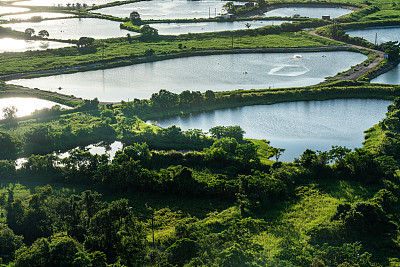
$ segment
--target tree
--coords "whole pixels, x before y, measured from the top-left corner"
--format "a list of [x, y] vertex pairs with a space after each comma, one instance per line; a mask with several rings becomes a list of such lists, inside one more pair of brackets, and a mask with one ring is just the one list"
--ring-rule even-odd
[[133, 24], [137, 22], [141, 21], [141, 18], [139, 13], [135, 11], [132, 11], [130, 14], [130, 19]]
[[390, 41], [380, 45], [381, 50], [383, 50], [388, 56], [388, 60], [391, 61], [397, 60], [399, 57], [400, 49], [399, 47], [400, 45], [398, 41], [392, 42], [394, 41]]
[[41, 30], [40, 32], [39, 30], [38, 36], [42, 38], [46, 38], [49, 37], [49, 32], [46, 30]]
[[160, 107], [162, 109], [168, 108], [172, 108], [176, 107], [179, 101], [179, 95], [168, 91], [164, 89], [162, 89], [157, 93], [153, 93], [150, 99], [152, 103], [152, 105], [156, 107]]
[[91, 37], [80, 37], [80, 38], [77, 44], [78, 47], [86, 47], [92, 45], [94, 43], [95, 39]]
[[4, 107], [2, 110], [3, 114], [3, 118], [8, 121], [11, 121], [15, 119], [18, 111], [17, 107], [13, 106], [8, 106], [10, 107]]
[[36, 31], [32, 28], [28, 28], [26, 29], [25, 29], [24, 33], [30, 37], [32, 37], [32, 36], [35, 32]]
[[211, 135], [213, 137], [218, 139], [226, 137], [233, 138], [235, 138], [238, 142], [242, 141], [244, 136], [245, 132], [240, 126], [217, 126], [210, 129], [209, 132]]
[[0, 148], [1, 146], [0, 153], [0, 159], [8, 159], [13, 158], [16, 154], [21, 144], [21, 142], [13, 137], [7, 133], [3, 132], [0, 132]]
[[145, 40], [150, 39], [156, 38], [158, 35], [158, 30], [149, 26], [150, 25], [146, 24], [144, 25], [143, 25], [140, 32], [141, 32], [141, 36], [140, 37]]
[[119, 257], [121, 258], [123, 264], [130, 266], [134, 266], [135, 258], [145, 247], [145, 241], [146, 235], [142, 225], [131, 213], [126, 199], [123, 199], [114, 201], [105, 209], [98, 211], [89, 224], [89, 233], [85, 242], [85, 248], [94, 251], [98, 250], [106, 253], [108, 259], [113, 260]]
[[0, 225], [0, 253], [2, 256], [5, 255], [13, 256], [15, 251], [22, 246], [22, 242], [23, 238], [22, 236], [15, 235], [13, 231], [6, 225]]
[[236, 9], [235, 4], [231, 1], [223, 5], [223, 10], [224, 10], [228, 13], [236, 14], [234, 13], [236, 13]]
[[280, 157], [285, 150], [286, 149], [278, 148], [273, 148], [273, 154], [275, 155], [276, 161], [278, 161]]
[[265, 8], [267, 5], [268, 4], [264, 1], [266, 0], [257, 0], [258, 7], [261, 8]]
[[205, 97], [207, 101], [211, 101], [211, 102], [215, 100], [215, 93], [211, 90], [207, 90], [205, 93]]

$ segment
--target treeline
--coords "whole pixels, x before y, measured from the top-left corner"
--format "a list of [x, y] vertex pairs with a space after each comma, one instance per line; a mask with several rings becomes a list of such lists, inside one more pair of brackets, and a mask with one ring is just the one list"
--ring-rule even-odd
[[299, 88], [276, 89], [254, 90], [240, 90], [228, 92], [214, 92], [209, 90], [204, 93], [196, 91], [185, 91], [179, 94], [174, 93], [164, 90], [154, 93], [149, 100], [134, 99], [131, 103], [122, 101], [120, 105], [114, 107], [128, 116], [137, 116], [143, 119], [156, 119], [161, 117], [179, 115], [194, 112], [249, 105], [264, 104], [271, 104], [283, 102], [315, 100], [326, 100], [338, 98], [369, 98], [392, 99], [400, 95], [400, 87], [393, 85], [373, 85], [364, 82], [344, 81], [338, 81], [326, 86], [314, 86]]
[[[117, 152], [113, 160], [109, 160], [108, 155], [93, 155], [88, 152], [79, 149], [71, 151], [69, 156], [61, 159], [53, 154], [43, 155], [31, 155], [21, 168], [16, 170], [12, 162], [2, 161], [0, 175], [4, 177], [31, 177], [31, 179], [49, 179], [53, 182], [58, 182], [89, 185], [96, 185], [110, 192], [116, 193], [141, 191], [189, 197], [210, 197], [234, 200], [242, 185], [246, 182], [246, 192], [254, 199], [263, 203], [268, 199], [280, 196], [284, 191], [284, 183], [274, 178], [256, 171], [268, 170], [267, 166], [262, 165], [257, 155], [257, 146], [250, 142], [241, 141], [228, 137], [222, 137], [214, 142], [210, 147], [198, 152], [191, 152], [183, 153], [175, 151], [165, 152], [150, 151], [149, 146], [145, 143], [136, 143]], [[274, 149], [270, 146], [271, 152], [270, 157], [274, 155]], [[210, 173], [202, 171], [209, 168]]]

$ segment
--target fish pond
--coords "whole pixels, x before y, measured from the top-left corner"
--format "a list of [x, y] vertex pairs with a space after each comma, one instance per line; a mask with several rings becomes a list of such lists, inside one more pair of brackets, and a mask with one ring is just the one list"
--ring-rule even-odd
[[9, 38], [0, 38], [0, 53], [7, 52], [23, 52], [31, 50], [44, 50], [52, 48], [52, 49], [64, 47], [71, 46], [71, 44], [58, 42], [46, 41], [25, 40]]
[[335, 52], [283, 53], [253, 53], [201, 56], [174, 59], [133, 65], [117, 68], [51, 76], [38, 78], [8, 81], [14, 84], [47, 90], [56, 90], [61, 87], [60, 93], [77, 96], [87, 99], [97, 98], [102, 101], [116, 101], [150, 98], [152, 94], [162, 89], [166, 89], [177, 94], [185, 90], [206, 92], [206, 90], [221, 91], [240, 89], [257, 89], [295, 87], [313, 85], [323, 81], [326, 76], [331, 76], [365, 60], [367, 57], [359, 53], [341, 51]]
[[291, 22], [289, 21], [272, 20], [270, 21], [244, 21], [222, 22], [210, 22], [188, 23], [155, 23], [150, 26], [157, 29], [159, 34], [166, 35], [175, 35], [191, 33], [215, 32], [222, 31], [230, 31], [237, 30], [252, 29], [270, 25], [279, 25], [285, 22]]
[[361, 37], [372, 43], [375, 43], [375, 38], [378, 44], [390, 41], [399, 41], [400, 39], [400, 26], [394, 26], [392, 27], [377, 27], [361, 29], [353, 30], [347, 30], [346, 33], [350, 35], [348, 36], [355, 37]]
[[392, 102], [387, 100], [365, 99], [340, 99], [324, 101], [305, 101], [267, 105], [248, 106], [187, 115], [158, 120], [153, 123], [162, 127], [167, 127], [171, 125], [176, 125], [184, 130], [193, 129], [200, 129], [207, 131], [214, 126], [230, 126], [239, 125], [246, 132], [245, 137], [250, 138], [270, 140], [272, 146], [286, 149], [280, 160], [285, 161], [292, 161], [295, 157], [299, 157], [306, 149], [325, 151], [330, 149], [334, 145], [345, 146], [349, 148], [361, 147], [364, 140], [364, 131], [380, 121], [385, 115], [387, 108]]
[[50, 108], [56, 105], [60, 106], [62, 108], [69, 108], [68, 106], [62, 105], [55, 102], [50, 101], [41, 99], [33, 98], [32, 98], [10, 97], [12, 98], [1, 98], [0, 101], [0, 114], [1, 114], [0, 118], [4, 117], [2, 112], [4, 108], [11, 107], [13, 106], [17, 108], [16, 116], [19, 117], [30, 115], [32, 113], [36, 110], [40, 110], [46, 108]]
[[33, 18], [34, 19], [36, 18], [40, 20], [42, 19], [57, 18], [69, 17], [73, 16], [72, 14], [62, 13], [42, 12], [37, 12], [33, 13], [27, 13], [11, 15], [1, 16], [0, 19], [9, 20], [29, 20]]
[[352, 11], [348, 9], [333, 7], [286, 7], [284, 8], [280, 8], [274, 9], [263, 14], [262, 17], [292, 17], [297, 16], [313, 18], [321, 18], [325, 15], [329, 15], [331, 18], [335, 18], [351, 13]]
[[[96, 10], [97, 12], [118, 17], [128, 17], [133, 10], [139, 13], [141, 18], [146, 20], [151, 19], [185, 19], [217, 17], [222, 11], [222, 6], [229, 1], [209, 0], [190, 1], [186, 0], [155, 0], [151, 1], [140, 1], [140, 2], [105, 8]], [[243, 5], [243, 2], [233, 2], [236, 4]]]
[[26, 8], [15, 7], [1, 6], [0, 11], [0, 15], [4, 14], [15, 13], [30, 11], [30, 9]]
[[113, 0], [30, 0], [26, 1], [22, 1], [13, 3], [14, 5], [31, 6], [67, 6], [68, 4], [72, 5], [73, 4], [74, 5], [78, 3], [82, 4], [86, 4], [90, 6], [94, 5], [98, 5], [105, 4], [111, 2], [113, 2]]
[[134, 65], [109, 69], [58, 75], [38, 78], [8, 81], [14, 84], [47, 90], [56, 90], [61, 87], [60, 93], [91, 99], [96, 97], [102, 101], [125, 101], [137, 98], [150, 98], [152, 94], [162, 89], [166, 89], [177, 94], [186, 90], [206, 92], [206, 90], [221, 91], [240, 89], [256, 89], [294, 87], [313, 85], [323, 81], [326, 76], [331, 76], [365, 60], [367, 57], [358, 53], [341, 51], [339, 52], [316, 52], [295, 54], [291, 53], [255, 53], [220, 55], [180, 58]]
[[78, 39], [83, 36], [98, 39], [102, 39], [125, 36], [129, 33], [134, 36], [136, 33], [121, 29], [119, 28], [120, 23], [118, 22], [92, 18], [66, 18], [68, 19], [47, 20], [36, 23], [32, 22], [24, 23], [2, 24], [6, 27], [10, 27], [15, 30], [24, 32], [26, 28], [33, 28], [36, 33], [42, 30], [47, 30], [49, 33], [49, 38], [68, 40], [69, 39]]

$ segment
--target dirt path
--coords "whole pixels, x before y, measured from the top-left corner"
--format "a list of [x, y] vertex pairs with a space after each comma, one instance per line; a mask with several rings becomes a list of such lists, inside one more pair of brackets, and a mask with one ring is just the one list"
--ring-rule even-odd
[[[346, 44], [346, 46], [350, 48], [351, 47], [356, 48], [362, 51], [369, 51], [374, 53], [378, 56], [372, 60], [373, 61], [366, 65], [365, 66], [364, 62], [361, 63], [348, 70], [333, 77], [329, 79], [332, 80], [356, 80], [368, 72], [377, 68], [379, 64], [384, 58], [384, 52], [359, 46], [350, 44]], [[309, 34], [327, 39], [335, 41], [333, 39], [318, 35], [315, 30], [311, 30]], [[325, 80], [319, 84], [326, 84], [330, 82], [329, 80]]]

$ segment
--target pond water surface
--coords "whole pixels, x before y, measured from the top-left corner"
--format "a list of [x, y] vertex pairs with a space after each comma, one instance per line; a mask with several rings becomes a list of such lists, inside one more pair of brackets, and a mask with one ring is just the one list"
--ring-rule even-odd
[[[151, 1], [145, 1], [100, 9], [96, 10], [97, 12], [118, 17], [128, 17], [132, 11], [137, 11], [140, 15], [142, 19], [181, 19], [204, 18], [215, 17], [221, 13], [223, 5], [229, 1], [209, 0], [200, 0], [196, 1], [184, 0], [153, 0]], [[233, 2], [236, 4], [243, 5], [243, 2]]]
[[371, 83], [375, 83], [394, 84], [400, 84], [400, 67], [398, 64], [396, 67], [389, 71], [380, 75], [374, 79], [371, 80]]
[[0, 16], [1, 14], [16, 13], [30, 11], [30, 9], [26, 8], [13, 7], [1, 6], [0, 11]]
[[[59, 87], [63, 88], [61, 93], [91, 99], [95, 97], [102, 101], [117, 101], [150, 98], [152, 94], [162, 89], [166, 89], [175, 93], [179, 93], [185, 90], [200, 91], [205, 92], [206, 90], [223, 91], [238, 89], [257, 89], [291, 87], [295, 87], [313, 85], [323, 81], [326, 76], [331, 76], [365, 60], [366, 56], [355, 52], [341, 52], [283, 53], [256, 53], [221, 55], [181, 58], [108, 69], [29, 79], [15, 80], [8, 82], [20, 85], [48, 90], [55, 90]], [[296, 54], [302, 57], [296, 59]]]
[[337, 8], [315, 7], [287, 7], [285, 8], [280, 8], [269, 11], [263, 14], [262, 17], [271, 17], [275, 16], [282, 17], [292, 17], [297, 14], [303, 17], [316, 18], [322, 18], [323, 15], [328, 15], [332, 18], [336, 18], [350, 13], [353, 11], [347, 9], [341, 8]]
[[159, 34], [166, 35], [175, 35], [191, 33], [213, 32], [224, 31], [241, 30], [248, 29], [246, 25], [248, 23], [250, 29], [252, 29], [270, 25], [279, 25], [285, 22], [291, 22], [289, 21], [235, 21], [231, 22], [210, 22], [188, 23], [155, 23], [150, 26], [157, 29]]
[[200, 129], [207, 131], [214, 126], [230, 126], [239, 125], [246, 132], [245, 137], [250, 138], [270, 140], [272, 146], [287, 149], [279, 160], [286, 161], [292, 161], [308, 148], [315, 150], [325, 151], [331, 149], [331, 145], [338, 145], [350, 148], [361, 147], [364, 140], [364, 131], [380, 121], [385, 115], [388, 105], [392, 104], [392, 101], [371, 99], [338, 99], [340, 100], [317, 101], [306, 101], [266, 105], [250, 106], [220, 110], [158, 120], [155, 124], [165, 127], [175, 124], [184, 130], [193, 129]]
[[36, 23], [31, 22], [25, 23], [4, 24], [3, 27], [11, 27], [12, 29], [24, 32], [26, 28], [33, 28], [36, 33], [42, 30], [47, 30], [49, 33], [49, 38], [62, 39], [66, 40], [71, 39], [78, 39], [83, 36], [88, 37], [92, 37], [96, 39], [102, 39], [125, 36], [129, 33], [132, 35], [138, 35], [136, 33], [125, 30], [119, 28], [120, 22], [91, 18], [69, 18], [67, 19], [51, 20], [43, 21]]
[[113, 0], [29, 0], [27, 1], [16, 2], [12, 4], [18, 5], [29, 6], [65, 6], [68, 4], [75, 4], [77, 3], [84, 4], [84, 3], [90, 6], [104, 4], [115, 1]]
[[33, 98], [27, 98], [13, 97], [11, 98], [1, 98], [0, 101], [0, 114], [1, 114], [0, 118], [3, 118], [3, 109], [7, 107], [15, 106], [17, 109], [17, 114], [16, 112], [17, 117], [20, 117], [29, 115], [36, 110], [39, 110], [45, 108], [50, 108], [53, 106], [58, 105], [62, 108], [69, 108], [68, 106], [62, 105], [55, 102], [50, 101], [41, 99]]
[[397, 27], [382, 27], [370, 28], [354, 30], [347, 30], [346, 33], [347, 33], [352, 37], [361, 37], [372, 43], [375, 43], [375, 37], [377, 37], [377, 43], [379, 44], [384, 42], [393, 41], [399, 41], [400, 39], [400, 26], [395, 26]]
[[33, 17], [41, 17], [42, 19], [55, 18], [65, 17], [69, 17], [73, 16], [72, 14], [62, 13], [41, 12], [40, 12], [35, 12], [37, 13], [30, 13], [11, 15], [1, 16], [0, 19], [9, 20], [15, 19], [18, 20], [18, 19], [23, 20], [27, 20], [32, 18]]
[[22, 40], [9, 38], [0, 38], [0, 53], [7, 52], [24, 52], [30, 50], [44, 50], [52, 48], [52, 49], [70, 46], [72, 45], [70, 44], [58, 42], [46, 41]]

